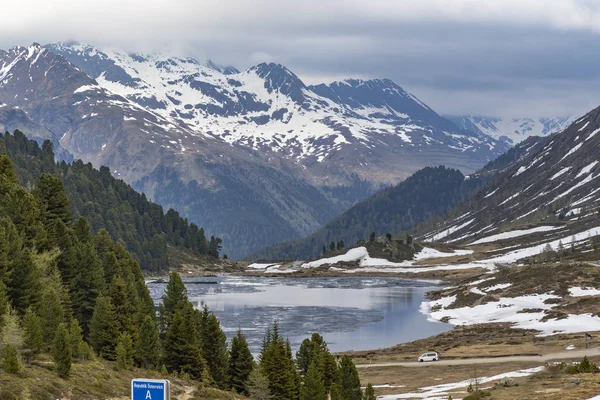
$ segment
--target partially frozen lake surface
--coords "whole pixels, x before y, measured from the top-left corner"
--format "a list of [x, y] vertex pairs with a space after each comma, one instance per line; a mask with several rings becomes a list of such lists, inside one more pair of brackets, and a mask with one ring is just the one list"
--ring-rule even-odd
[[[352, 277], [330, 278], [277, 278], [225, 276], [217, 277], [184, 278], [190, 300], [199, 308], [206, 303], [211, 311], [218, 317], [224, 330], [230, 339], [240, 327], [246, 336], [253, 353], [258, 353], [264, 333], [274, 320], [278, 321], [281, 334], [289, 338], [295, 352], [303, 339], [315, 332], [322, 334], [327, 342], [331, 351], [361, 350], [381, 348], [434, 335], [452, 329], [451, 325], [428, 321], [426, 316], [419, 312], [419, 306], [425, 299], [426, 292], [436, 288], [435, 283], [425, 281], [394, 278], [366, 278]], [[149, 282], [148, 286], [155, 302], [159, 303], [167, 283]]]

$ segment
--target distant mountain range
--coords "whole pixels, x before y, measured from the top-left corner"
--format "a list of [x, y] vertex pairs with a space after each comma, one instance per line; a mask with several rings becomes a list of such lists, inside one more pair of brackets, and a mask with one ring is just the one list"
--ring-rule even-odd
[[569, 126], [573, 121], [572, 117], [532, 118], [505, 118], [472, 116], [445, 116], [450, 120], [463, 129], [488, 135], [513, 146], [531, 136], [547, 136], [553, 133], [561, 132]]
[[253, 254], [249, 258], [255, 260], [293, 260], [314, 258], [321, 255], [323, 245], [329, 248], [329, 243], [341, 241], [349, 245], [369, 238], [372, 231], [381, 236], [387, 233], [397, 234], [403, 232], [410, 232], [420, 224], [427, 223], [431, 225], [442, 220], [444, 216], [461, 202], [469, 199], [478, 191], [502, 175], [507, 168], [543, 146], [547, 138], [531, 137], [513, 147], [506, 153], [488, 164], [480, 170], [468, 176], [464, 176], [461, 172], [441, 166], [424, 168], [397, 185], [382, 190], [363, 200], [333, 219], [313, 233], [304, 238], [272, 245]]
[[381, 187], [399, 182], [420, 168], [441, 164], [470, 173], [507, 150], [507, 144], [482, 133], [463, 129], [441, 116], [390, 80], [349, 80], [326, 85], [307, 86], [283, 65], [263, 63], [241, 72], [234, 68], [200, 63], [190, 58], [134, 54], [73, 43], [11, 48], [0, 52], [0, 123], [6, 129], [18, 128], [36, 139], [51, 139], [59, 150], [97, 166], [107, 165], [115, 176], [123, 179], [163, 206], [176, 208], [191, 221], [203, 225], [208, 233], [222, 237], [230, 256], [239, 257], [274, 242], [304, 236]]

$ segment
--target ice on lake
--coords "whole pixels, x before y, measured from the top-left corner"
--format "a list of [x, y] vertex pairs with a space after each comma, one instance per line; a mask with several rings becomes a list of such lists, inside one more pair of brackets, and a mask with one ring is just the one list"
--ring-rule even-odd
[[[331, 278], [276, 278], [223, 276], [223, 277], [184, 278], [190, 300], [199, 308], [206, 304], [217, 317], [229, 338], [240, 328], [247, 338], [253, 353], [258, 353], [264, 333], [274, 320], [278, 322], [281, 334], [290, 339], [293, 348], [297, 349], [301, 341], [315, 332], [321, 333], [332, 351], [361, 350], [381, 348], [434, 335], [452, 329], [451, 325], [428, 321], [426, 316], [419, 312], [419, 307], [427, 292], [436, 288], [435, 282], [394, 278], [363, 278], [353, 277]], [[155, 302], [159, 303], [165, 288], [165, 283], [149, 282], [148, 286]]]

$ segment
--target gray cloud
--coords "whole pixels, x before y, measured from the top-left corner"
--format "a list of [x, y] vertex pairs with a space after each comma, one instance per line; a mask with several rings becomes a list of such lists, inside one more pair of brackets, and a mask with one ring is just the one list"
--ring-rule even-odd
[[211, 58], [218, 62], [244, 68], [262, 61], [282, 62], [309, 83], [352, 77], [388, 77], [411, 91], [441, 113], [464, 114], [550, 116], [583, 112], [600, 104], [600, 54], [597, 42], [600, 31], [600, 2], [592, 0], [386, 0], [288, 0], [284, 1], [270, 0], [100, 0], [92, 3], [74, 0], [22, 0], [3, 10], [3, 22], [0, 26], [0, 46], [4, 48], [35, 41], [43, 43], [71, 39], [103, 46], [116, 46], [127, 50], [145, 52], [168, 49], [171, 53], [204, 59]]

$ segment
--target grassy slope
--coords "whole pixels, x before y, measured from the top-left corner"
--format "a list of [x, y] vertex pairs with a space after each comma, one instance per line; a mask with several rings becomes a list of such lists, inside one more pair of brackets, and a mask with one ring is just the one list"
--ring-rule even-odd
[[118, 371], [115, 363], [97, 359], [80, 363], [73, 364], [71, 375], [68, 379], [60, 379], [54, 370], [54, 363], [46, 356], [42, 356], [17, 374], [10, 374], [0, 371], [0, 399], [5, 400], [112, 400], [128, 400], [130, 396], [130, 383], [132, 379], [137, 378], [169, 379], [172, 384], [171, 399], [176, 400], [217, 399], [228, 400], [241, 400], [246, 398], [230, 393], [212, 389], [205, 389], [198, 392], [197, 383], [172, 376], [164, 376], [155, 371], [150, 371], [137, 369], [125, 371]]

